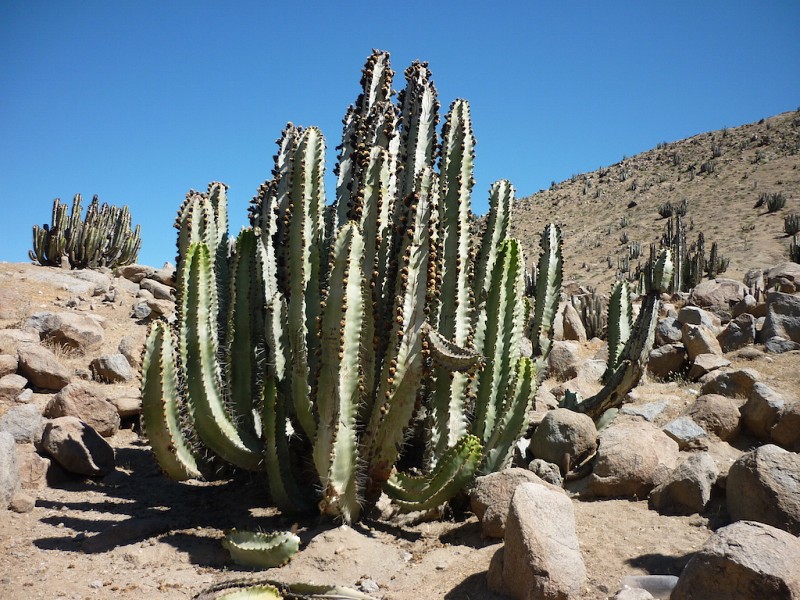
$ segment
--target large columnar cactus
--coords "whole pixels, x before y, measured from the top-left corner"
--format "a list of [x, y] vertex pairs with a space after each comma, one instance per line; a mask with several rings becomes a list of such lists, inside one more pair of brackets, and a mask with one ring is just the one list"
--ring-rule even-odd
[[122, 208], [104, 203], [101, 207], [98, 198], [94, 197], [87, 210], [86, 219], [82, 220], [81, 194], [74, 196], [71, 214], [67, 216], [67, 205], [60, 202], [58, 198], [54, 200], [52, 214], [52, 225], [33, 226], [33, 250], [29, 251], [30, 259], [42, 265], [61, 266], [63, 256], [68, 259], [72, 268], [95, 268], [103, 266], [112, 267], [127, 265], [135, 262], [141, 243], [139, 225], [131, 232], [131, 218], [127, 205]]
[[[387, 52], [374, 52], [363, 69], [362, 93], [346, 115], [339, 155], [335, 201], [326, 207], [323, 183], [325, 141], [318, 129], [287, 126], [279, 140], [272, 178], [261, 186], [250, 207], [250, 226], [228, 245], [225, 186], [212, 183], [207, 193], [191, 192], [179, 212], [177, 324], [154, 323], [149, 333], [143, 365], [143, 415], [153, 449], [167, 474], [178, 479], [199, 478], [216, 456], [240, 468], [266, 471], [272, 501], [285, 510], [306, 509], [314, 498], [321, 512], [351, 522], [385, 490], [404, 510], [421, 510], [441, 505], [469, 483], [475, 473], [497, 470], [509, 461], [512, 445], [524, 428], [537, 381], [533, 361], [519, 354], [526, 321], [523, 297], [525, 265], [519, 243], [507, 236], [514, 190], [506, 180], [493, 184], [487, 225], [476, 247], [470, 234], [474, 141], [468, 102], [456, 99], [446, 117], [440, 143], [437, 138], [438, 100], [427, 65], [417, 62], [405, 71], [407, 83], [396, 107], [391, 101], [392, 72]], [[539, 346], [546, 354], [561, 274], [560, 235], [552, 226], [543, 234], [534, 328]], [[396, 471], [399, 459], [418, 471], [413, 475]], [[421, 438], [425, 448], [404, 448], [410, 439]]]

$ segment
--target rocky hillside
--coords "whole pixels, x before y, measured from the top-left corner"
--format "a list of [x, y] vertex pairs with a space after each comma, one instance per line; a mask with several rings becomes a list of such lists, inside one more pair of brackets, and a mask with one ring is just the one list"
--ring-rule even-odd
[[[658, 206], [669, 202], [679, 206], [686, 199], [688, 210], [685, 222], [694, 229], [687, 232], [687, 240], [695, 240], [699, 231], [704, 233], [707, 250], [717, 240], [721, 254], [731, 259], [727, 276], [737, 279], [749, 269], [778, 263], [787, 260], [788, 239], [783, 232], [785, 215], [800, 210], [800, 110], [782, 114], [747, 125], [702, 134], [680, 141], [659, 144], [656, 148], [590, 173], [579, 174], [550, 188], [516, 202], [512, 234], [522, 240], [528, 257], [538, 256], [538, 234], [547, 222], [560, 223], [564, 234], [565, 280], [571, 279], [606, 290], [614, 279], [618, 259], [628, 256], [630, 244], [640, 243], [646, 257], [648, 244], [660, 239], [667, 221], [659, 215]], [[765, 207], [754, 208], [761, 193], [782, 193], [786, 200], [785, 208], [769, 214]]]

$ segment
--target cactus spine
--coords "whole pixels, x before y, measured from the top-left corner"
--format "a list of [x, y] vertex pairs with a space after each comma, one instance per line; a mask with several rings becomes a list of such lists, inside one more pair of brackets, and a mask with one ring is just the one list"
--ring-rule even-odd
[[[455, 100], [445, 120], [441, 143], [437, 141], [438, 99], [426, 65], [418, 62], [406, 70], [407, 85], [396, 109], [391, 101], [392, 72], [387, 53], [374, 52], [363, 70], [361, 95], [345, 117], [334, 204], [325, 207], [322, 179], [325, 141], [318, 129], [287, 126], [279, 140], [272, 178], [261, 186], [250, 207], [251, 228], [242, 230], [228, 255], [225, 186], [213, 183], [206, 194], [192, 192], [178, 214], [178, 320], [174, 336], [164, 324], [154, 325], [149, 338], [142, 396], [149, 430], [156, 432], [153, 448], [168, 474], [182, 479], [198, 476], [195, 436], [214, 454], [239, 467], [267, 472], [272, 500], [284, 510], [303, 509], [316, 488], [320, 512], [352, 522], [386, 489], [404, 510], [431, 508], [448, 500], [468, 483], [476, 471], [489, 472], [506, 464], [537, 386], [533, 361], [520, 357], [520, 342], [526, 322], [523, 299], [525, 265], [518, 241], [506, 238], [514, 187], [502, 181], [492, 185], [490, 213], [479, 253], [471, 245], [470, 228], [474, 138], [467, 101]], [[560, 233], [551, 225], [543, 235], [535, 326], [539, 348], [546, 354], [560, 283]], [[426, 424], [421, 477], [398, 473], [396, 467], [413, 422]]]

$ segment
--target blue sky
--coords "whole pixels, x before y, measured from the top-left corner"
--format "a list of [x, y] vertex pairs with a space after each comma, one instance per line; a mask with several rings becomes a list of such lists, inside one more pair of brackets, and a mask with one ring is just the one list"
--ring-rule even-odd
[[784, 1], [558, 2], [333, 2], [96, 1], [4, 0], [0, 5], [0, 161], [3, 217], [0, 221], [0, 261], [26, 261], [33, 224], [49, 223], [53, 197], [70, 202], [75, 193], [130, 207], [134, 222], [143, 225], [142, 263], [157, 265], [174, 258], [174, 215], [187, 190], [218, 180], [228, 182], [232, 230], [245, 224], [247, 204], [260, 183], [269, 176], [275, 140], [286, 122], [320, 126], [328, 142], [328, 171], [332, 171], [345, 108], [357, 97], [361, 66], [373, 47], [391, 51], [397, 89], [403, 69], [415, 58], [429, 61], [444, 108], [456, 97], [469, 98], [478, 142], [473, 210], [485, 213], [489, 186], [495, 179], [509, 178], [523, 197], [577, 173], [590, 171], [655, 146], [705, 131], [747, 123], [800, 106], [800, 1]]

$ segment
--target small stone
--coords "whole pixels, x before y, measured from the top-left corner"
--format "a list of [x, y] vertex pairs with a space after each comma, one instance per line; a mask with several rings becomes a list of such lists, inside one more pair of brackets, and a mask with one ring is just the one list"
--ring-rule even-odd
[[19, 490], [12, 498], [9, 504], [8, 508], [14, 512], [19, 513], [27, 513], [32, 512], [35, 506], [35, 498], [29, 494]]
[[151, 315], [152, 309], [148, 305], [146, 301], [141, 301], [135, 303], [132, 307], [132, 316], [136, 319], [142, 320], [146, 319]]
[[68, 416], [54, 419], [46, 425], [42, 439], [41, 448], [56, 460], [63, 468], [72, 473], [90, 476], [103, 476], [114, 470], [115, 466], [114, 450], [100, 435], [85, 423], [74, 417]]
[[777, 336], [772, 336], [764, 341], [764, 347], [766, 352], [774, 354], [780, 354], [797, 350], [800, 350], [800, 343]]
[[18, 397], [28, 382], [27, 379], [15, 373], [13, 373], [0, 377], [0, 399], [9, 399]]
[[124, 355], [118, 353], [101, 356], [96, 358], [91, 361], [90, 366], [95, 379], [111, 383], [130, 381], [134, 375], [130, 365]]
[[0, 354], [0, 381], [2, 381], [2, 378], [8, 375], [16, 373], [18, 366], [18, 358], [14, 355], [4, 354]]
[[637, 405], [627, 404], [622, 407], [621, 412], [624, 414], [637, 416], [641, 417], [647, 421], [652, 422], [667, 408], [668, 404], [666, 401], [658, 401]]
[[33, 385], [38, 388], [52, 390], [59, 390], [68, 384], [72, 375], [71, 371], [61, 364], [52, 351], [37, 344], [23, 344], [18, 347], [19, 371]]
[[597, 445], [597, 431], [593, 420], [586, 415], [568, 409], [560, 408], [548, 412], [534, 433], [531, 439], [531, 450], [534, 456], [559, 466], [564, 476], [570, 469], [572, 465], [578, 464], [582, 459], [595, 452]]
[[8, 410], [0, 419], [0, 432], [5, 432], [11, 435], [17, 443], [31, 443], [38, 442], [41, 436], [44, 426], [44, 420], [37, 405], [33, 404], [23, 404], [25, 405], [15, 406]]
[[696, 423], [689, 416], [682, 416], [671, 421], [663, 427], [663, 431], [670, 437], [677, 442], [680, 450], [693, 449], [703, 449], [707, 448], [708, 437], [706, 431]]

